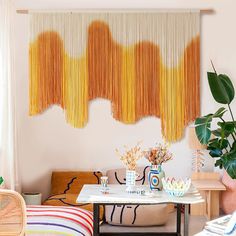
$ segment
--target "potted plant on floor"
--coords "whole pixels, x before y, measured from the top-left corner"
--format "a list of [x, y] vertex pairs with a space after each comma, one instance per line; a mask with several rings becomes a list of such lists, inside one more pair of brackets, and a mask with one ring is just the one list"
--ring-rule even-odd
[[[231, 107], [231, 103], [234, 99], [235, 93], [234, 87], [230, 79], [227, 75], [223, 74], [218, 74], [213, 64], [212, 63], [213, 72], [208, 72], [208, 81], [212, 95], [217, 103], [222, 104], [228, 108], [221, 107], [213, 114], [211, 113], [198, 118], [195, 121], [195, 130], [198, 138], [201, 143], [207, 145], [207, 149], [209, 150], [209, 155], [215, 159], [215, 166], [226, 169], [225, 170], [222, 181], [226, 186], [234, 186], [233, 191], [227, 191], [222, 195], [223, 199], [222, 203], [228, 205], [223, 207], [226, 212], [227, 213], [235, 209], [236, 209], [236, 203], [233, 203], [236, 196], [236, 128], [236, 123]], [[231, 119], [227, 121], [224, 117], [226, 112], [229, 112]], [[227, 200], [224, 200], [224, 195], [227, 196]], [[213, 128], [215, 124], [218, 128]], [[230, 197], [228, 194], [231, 192]], [[231, 198], [233, 201], [232, 203]]]

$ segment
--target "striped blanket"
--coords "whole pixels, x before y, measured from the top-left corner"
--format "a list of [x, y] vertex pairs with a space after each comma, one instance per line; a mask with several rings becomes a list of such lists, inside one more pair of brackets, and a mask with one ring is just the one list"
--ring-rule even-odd
[[34, 236], [39, 235], [56, 236], [60, 235], [71, 236], [92, 236], [93, 226], [93, 217], [92, 213], [83, 209], [74, 207], [52, 206], [27, 206], [27, 221], [26, 236]]

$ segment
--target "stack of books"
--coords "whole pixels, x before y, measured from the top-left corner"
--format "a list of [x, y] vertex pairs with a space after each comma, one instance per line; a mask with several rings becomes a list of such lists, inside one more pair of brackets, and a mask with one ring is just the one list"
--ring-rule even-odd
[[200, 233], [195, 235], [198, 236], [217, 236], [221, 235], [225, 236], [227, 235], [232, 236], [236, 236], [236, 213], [235, 211], [233, 215], [227, 215], [211, 221], [206, 222], [206, 224], [203, 231]]

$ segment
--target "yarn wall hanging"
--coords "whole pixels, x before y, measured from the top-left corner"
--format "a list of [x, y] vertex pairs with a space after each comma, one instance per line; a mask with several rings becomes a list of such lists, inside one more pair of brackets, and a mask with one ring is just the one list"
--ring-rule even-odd
[[146, 116], [155, 116], [161, 119], [162, 134], [167, 141], [176, 141], [182, 137], [185, 126], [199, 116], [200, 106], [200, 36], [200, 12], [195, 10], [186, 12], [180, 11], [172, 12], [157, 11], [135, 12], [120, 12], [116, 11], [104, 12], [47, 13], [30, 12], [30, 43], [29, 56], [30, 78], [30, 115], [35, 115], [41, 113], [54, 103], [64, 108], [67, 122], [77, 128], [84, 127], [88, 120], [88, 109], [89, 101], [96, 98], [104, 98], [111, 101], [113, 117], [117, 120], [131, 125]]

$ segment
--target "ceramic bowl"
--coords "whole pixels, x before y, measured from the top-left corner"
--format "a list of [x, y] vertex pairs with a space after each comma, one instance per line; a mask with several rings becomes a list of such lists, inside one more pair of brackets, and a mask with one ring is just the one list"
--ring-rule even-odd
[[164, 190], [170, 195], [173, 196], [180, 197], [184, 196], [184, 195], [189, 189], [191, 185], [191, 179], [187, 178], [188, 179], [183, 179], [167, 178], [163, 178], [162, 181]]

